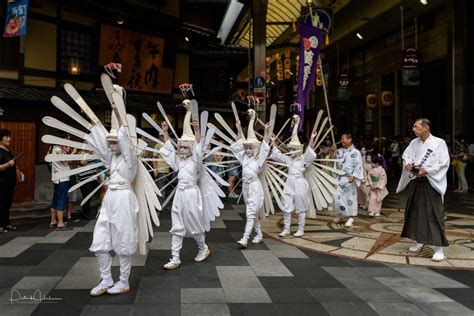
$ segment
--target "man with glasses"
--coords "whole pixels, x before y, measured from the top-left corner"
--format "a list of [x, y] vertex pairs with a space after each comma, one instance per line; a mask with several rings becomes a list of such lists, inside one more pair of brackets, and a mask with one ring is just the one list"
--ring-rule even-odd
[[444, 231], [444, 209], [443, 200], [447, 185], [446, 175], [450, 164], [450, 158], [447, 146], [444, 140], [434, 136], [430, 133], [431, 123], [427, 118], [416, 119], [413, 130], [417, 137], [411, 141], [402, 156], [404, 169], [397, 189], [397, 193], [409, 186], [409, 194], [405, 214], [405, 221], [401, 236], [415, 240], [414, 244], [409, 248], [410, 252], [418, 253], [425, 244], [435, 246], [435, 252], [432, 258], [433, 261], [441, 261], [445, 259], [442, 247], [449, 246]]

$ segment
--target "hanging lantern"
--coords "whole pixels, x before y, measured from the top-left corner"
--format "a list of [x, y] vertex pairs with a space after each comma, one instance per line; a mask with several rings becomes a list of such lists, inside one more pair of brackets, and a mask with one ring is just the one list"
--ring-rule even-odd
[[69, 60], [69, 74], [74, 75], [80, 75], [81, 70], [80, 59], [75, 57], [71, 57]]
[[340, 73], [339, 80], [339, 85], [342, 87], [347, 87], [349, 84], [349, 79], [347, 74], [343, 73], [341, 75]]
[[278, 81], [282, 81], [283, 79], [283, 71], [277, 71], [277, 79]]
[[366, 97], [366, 103], [367, 107], [372, 109], [376, 107], [377, 103], [377, 99], [375, 94], [368, 94]]
[[280, 71], [283, 69], [283, 64], [281, 60], [277, 60], [276, 68], [279, 72]]
[[384, 106], [388, 107], [392, 105], [393, 105], [393, 96], [392, 92], [388, 91], [383, 91], [381, 94], [381, 102], [382, 106]]

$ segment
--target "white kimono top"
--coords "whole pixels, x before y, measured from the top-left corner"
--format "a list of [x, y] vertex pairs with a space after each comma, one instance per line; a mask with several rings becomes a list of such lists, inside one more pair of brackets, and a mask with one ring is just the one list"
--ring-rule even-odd
[[309, 209], [309, 185], [307, 181], [304, 177], [304, 172], [307, 166], [316, 158], [316, 154], [312, 148], [308, 146], [304, 154], [299, 157], [291, 157], [283, 154], [276, 148], [273, 149], [270, 158], [286, 164], [288, 167], [288, 176], [284, 188], [284, 192], [285, 196], [284, 201], [284, 208], [283, 212], [290, 213], [294, 210], [298, 213], [304, 212]]
[[413, 163], [417, 166], [420, 165], [426, 170], [428, 179], [432, 187], [439, 193], [444, 196], [447, 186], [447, 179], [446, 175], [450, 164], [450, 158], [447, 146], [444, 140], [430, 134], [424, 143], [420, 138], [413, 139], [405, 150], [402, 156], [403, 160], [403, 171], [397, 189], [397, 193], [404, 190], [410, 181], [416, 178], [416, 177], [409, 174], [412, 174], [405, 169], [406, 164]]
[[264, 142], [261, 143], [259, 155], [257, 159], [253, 157], [248, 157], [245, 153], [242, 139], [241, 139], [231, 145], [231, 150], [236, 158], [242, 166], [242, 172], [243, 194], [246, 205], [246, 214], [247, 218], [256, 218], [260, 209], [263, 205], [264, 197], [263, 188], [258, 176], [262, 170], [269, 153], [270, 147]]
[[93, 242], [89, 251], [96, 252], [105, 252], [113, 250], [119, 255], [131, 255], [136, 252], [138, 244], [138, 236], [137, 215], [139, 208], [137, 199], [132, 187], [132, 183], [136, 175], [138, 167], [138, 159], [123, 126], [118, 130], [118, 144], [121, 151], [120, 155], [115, 155], [110, 150], [106, 138], [107, 131], [103, 128], [98, 126], [93, 126], [90, 133], [85, 137], [89, 144], [93, 147], [95, 152], [107, 166], [110, 166], [110, 179], [108, 189], [101, 206], [100, 213], [94, 229]]
[[201, 192], [198, 185], [199, 175], [202, 168], [202, 149], [200, 143], [194, 143], [192, 150], [192, 155], [183, 160], [177, 156], [175, 148], [169, 139], [160, 149], [160, 153], [163, 158], [173, 170], [178, 173], [178, 186], [173, 201], [172, 210], [172, 226], [170, 233], [184, 237], [205, 233], [205, 228], [203, 206]]

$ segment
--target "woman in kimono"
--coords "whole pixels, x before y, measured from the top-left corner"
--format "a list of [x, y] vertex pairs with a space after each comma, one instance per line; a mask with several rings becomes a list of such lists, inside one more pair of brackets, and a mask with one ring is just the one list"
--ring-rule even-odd
[[385, 171], [381, 165], [381, 161], [379, 155], [372, 153], [367, 153], [367, 156], [371, 158], [371, 167], [368, 172], [368, 180], [366, 184], [367, 190], [369, 193], [368, 206], [369, 216], [374, 217], [380, 216], [382, 204], [383, 199], [388, 195], [388, 191], [386, 187], [387, 181], [387, 176]]

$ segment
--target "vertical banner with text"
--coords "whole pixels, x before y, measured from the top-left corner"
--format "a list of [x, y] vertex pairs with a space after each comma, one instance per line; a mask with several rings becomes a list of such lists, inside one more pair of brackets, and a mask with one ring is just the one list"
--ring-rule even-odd
[[[300, 44], [298, 74], [297, 97], [297, 103], [301, 104], [300, 110], [296, 113], [300, 116], [302, 122], [304, 121], [304, 112], [306, 101], [308, 100], [311, 89], [315, 81], [316, 73], [316, 68], [319, 55], [323, 31], [312, 26], [301, 22], [299, 23], [300, 39]], [[302, 128], [303, 124], [301, 124], [300, 130]]]
[[7, 7], [5, 25], [3, 35], [4, 38], [26, 36], [27, 22], [28, 0], [16, 0], [14, 1], [9, 1]]

